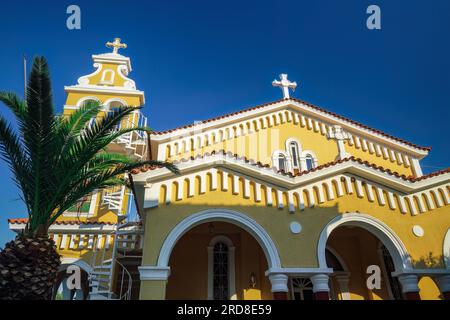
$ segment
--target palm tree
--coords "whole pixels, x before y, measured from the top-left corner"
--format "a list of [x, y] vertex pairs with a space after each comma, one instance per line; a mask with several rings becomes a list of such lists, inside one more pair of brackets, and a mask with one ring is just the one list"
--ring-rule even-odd
[[[0, 255], [0, 299], [50, 299], [54, 282], [60, 262], [54, 243], [48, 236], [48, 227], [65, 211], [94, 190], [126, 184], [125, 175], [132, 170], [147, 165], [165, 167], [176, 173], [178, 168], [169, 163], [154, 161], [133, 161], [128, 156], [107, 152], [107, 146], [123, 134], [138, 130], [150, 130], [145, 128], [114, 129], [120, 122], [138, 108], [134, 107], [123, 107], [100, 117], [101, 107], [97, 105], [90, 105], [80, 108], [69, 116], [56, 115], [53, 108], [51, 86], [47, 61], [42, 57], [36, 57], [30, 74], [25, 101], [12, 93], [0, 92], [0, 99], [14, 114], [17, 121], [17, 131], [0, 115], [0, 156], [9, 166], [12, 172], [14, 181], [21, 191], [21, 198], [26, 206], [29, 218], [25, 228], [14, 240], [6, 244]], [[98, 119], [93, 124], [91, 119]]]

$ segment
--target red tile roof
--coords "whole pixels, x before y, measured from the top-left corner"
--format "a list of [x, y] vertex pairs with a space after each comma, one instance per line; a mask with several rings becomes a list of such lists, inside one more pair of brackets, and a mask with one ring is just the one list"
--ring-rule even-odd
[[[391, 135], [381, 131], [362, 124], [360, 123], [322, 108], [296, 98], [292, 98], [288, 99], [283, 99], [258, 105], [250, 108], [224, 115], [212, 118], [205, 120], [199, 122], [204, 124], [241, 114], [266, 107], [286, 100], [292, 100], [299, 103], [304, 104], [312, 108], [324, 113], [328, 114], [355, 125], [394, 140], [415, 148], [427, 151], [431, 150], [431, 147], [425, 147], [417, 145], [400, 138]], [[152, 134], [157, 135], [161, 135], [174, 132], [178, 130], [190, 128], [195, 126], [195, 124], [190, 124], [163, 131], [153, 131]]]
[[[450, 173], [450, 168], [445, 169], [438, 171], [419, 177], [401, 175], [397, 172], [385, 168], [353, 156], [347, 158], [326, 163], [309, 170], [302, 171], [295, 174], [288, 172], [287, 173], [281, 170], [277, 171], [277, 173], [293, 177], [300, 176], [342, 163], [350, 161], [358, 163], [374, 169], [402, 179], [406, 181], [413, 182], [421, 181], [422, 180], [447, 173]], [[172, 163], [176, 165], [179, 163], [202, 158], [217, 154], [228, 155], [232, 156], [236, 159], [246, 163], [250, 163], [261, 168], [270, 168], [270, 165], [255, 161], [244, 156], [240, 158], [237, 154], [227, 153], [223, 150], [219, 150], [218, 152], [214, 151], [202, 155], [192, 156], [188, 158], [184, 158]], [[134, 169], [131, 173], [136, 174], [161, 168], [161, 166], [145, 166], [139, 169]]]
[[[82, 225], [80, 224], [89, 225], [93, 225], [91, 224], [98, 225], [115, 225], [115, 223], [109, 222], [103, 222], [95, 221], [89, 222], [85, 221], [67, 220], [59, 220], [55, 222], [55, 224], [60, 225]], [[8, 223], [13, 224], [23, 224], [28, 222], [28, 218], [10, 218], [9, 220], [8, 218]]]

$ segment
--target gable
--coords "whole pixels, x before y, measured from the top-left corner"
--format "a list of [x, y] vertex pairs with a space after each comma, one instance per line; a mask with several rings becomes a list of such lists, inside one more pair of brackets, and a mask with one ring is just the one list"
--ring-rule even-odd
[[279, 101], [269, 105], [226, 117], [219, 118], [190, 127], [181, 128], [171, 132], [152, 134], [152, 149], [156, 151], [158, 160], [174, 160], [214, 151], [223, 150], [248, 157], [257, 161], [270, 164], [272, 166], [276, 165], [273, 158], [275, 152], [285, 152], [289, 158], [289, 151], [285, 144], [290, 139], [296, 139], [299, 143], [300, 151], [310, 151], [317, 155], [316, 160], [318, 164], [330, 162], [339, 158], [338, 142], [330, 136], [336, 125], [342, 127], [350, 138], [344, 142], [347, 156], [355, 156], [400, 173], [400, 174], [420, 176], [422, 172], [415, 172], [412, 167], [414, 162], [426, 155], [427, 151], [390, 138], [380, 139], [381, 134], [367, 134], [368, 129], [360, 130], [354, 125], [324, 115], [314, 114], [308, 111], [303, 104], [295, 100], [291, 99]]

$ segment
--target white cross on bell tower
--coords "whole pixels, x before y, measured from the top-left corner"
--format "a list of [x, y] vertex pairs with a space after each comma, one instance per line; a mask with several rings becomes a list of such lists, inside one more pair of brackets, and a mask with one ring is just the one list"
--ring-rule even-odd
[[271, 84], [275, 87], [280, 87], [282, 90], [284, 99], [289, 99], [290, 97], [289, 93], [289, 89], [292, 89], [294, 92], [297, 85], [297, 83], [296, 82], [292, 82], [287, 79], [288, 75], [286, 74], [280, 74], [280, 81], [278, 80], [274, 80]]
[[119, 38], [115, 38], [113, 42], [108, 42], [106, 43], [106, 47], [111, 48], [113, 48], [113, 54], [118, 54], [118, 50], [121, 49], [126, 49], [127, 47], [128, 46], [124, 43], [121, 43], [121, 39]]

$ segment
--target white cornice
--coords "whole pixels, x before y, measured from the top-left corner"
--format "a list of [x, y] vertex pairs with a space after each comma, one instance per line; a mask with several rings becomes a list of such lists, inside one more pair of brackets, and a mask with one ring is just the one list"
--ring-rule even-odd
[[115, 64], [125, 64], [130, 72], [132, 71], [131, 65], [130, 58], [119, 54], [109, 53], [106, 53], [102, 54], [92, 55], [92, 58], [94, 62], [108, 63]]
[[[52, 224], [49, 229], [49, 233], [106, 233], [110, 233], [116, 229], [116, 225], [98, 224], [65, 224], [67, 225], [61, 224]], [[24, 229], [26, 224], [24, 223], [9, 223], [9, 229], [16, 232], [20, 231]]]
[[129, 95], [138, 96], [142, 99], [142, 104], [145, 104], [145, 96], [143, 91], [138, 90], [134, 89], [130, 89], [126, 87], [112, 87], [92, 85], [74, 85], [72, 86], [65, 86], [64, 89], [66, 93], [72, 92], [93, 93], [101, 93], [115, 95]]
[[[227, 168], [251, 177], [257, 177], [257, 180], [266, 182], [289, 189], [320, 181], [330, 177], [345, 173], [351, 174], [377, 182], [392, 189], [403, 192], [408, 193], [432, 187], [436, 185], [441, 185], [450, 181], [450, 173], [447, 173], [414, 182], [400, 178], [353, 160], [349, 160], [298, 176], [283, 175], [279, 173], [273, 168], [261, 167], [234, 157], [232, 154], [215, 154], [181, 162], [176, 164], [182, 174], [206, 170], [212, 167], [222, 167]], [[175, 176], [170, 171], [164, 168], [161, 168], [135, 174], [133, 178], [134, 182], [144, 184], [164, 180]]]
[[152, 140], [162, 142], [173, 141], [174, 139], [181, 138], [197, 133], [199, 129], [205, 131], [222, 127], [232, 123], [249, 119], [276, 111], [289, 108], [300, 111], [304, 114], [333, 125], [337, 124], [349, 131], [391, 147], [396, 150], [404, 152], [415, 157], [422, 158], [428, 154], [428, 151], [417, 148], [397, 140], [388, 137], [373, 130], [367, 129], [335, 116], [295, 100], [287, 99], [252, 110], [243, 112], [232, 116], [226, 116], [225, 118], [216, 120], [210, 122], [202, 123], [198, 126], [194, 126], [186, 128], [175, 129], [174, 131], [159, 135], [152, 135]]

